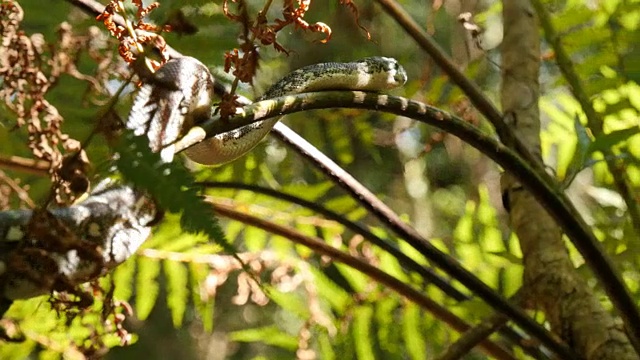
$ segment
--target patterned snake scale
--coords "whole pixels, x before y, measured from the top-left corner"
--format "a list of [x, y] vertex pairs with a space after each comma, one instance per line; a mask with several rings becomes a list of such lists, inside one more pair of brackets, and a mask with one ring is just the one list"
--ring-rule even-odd
[[[152, 151], [160, 151], [164, 161], [170, 162], [173, 158], [175, 141], [192, 126], [196, 125], [207, 118], [211, 111], [213, 82], [214, 80], [206, 66], [194, 58], [184, 57], [170, 60], [155, 73], [154, 79], [143, 86], [135, 100], [126, 125], [137, 135], [147, 134]], [[328, 90], [352, 90], [376, 92], [401, 86], [407, 81], [406, 72], [395, 59], [384, 57], [370, 57], [353, 62], [343, 63], [331, 62], [311, 65], [293, 71], [270, 88], [259, 100], [262, 100], [306, 92]], [[232, 161], [247, 153], [263, 139], [278, 121], [279, 116], [238, 128], [234, 130], [216, 135], [193, 146], [184, 152], [193, 161], [207, 165], [218, 165]]]
[[[61, 291], [99, 276], [129, 258], [147, 238], [162, 212], [147, 194], [106, 179], [81, 203], [68, 207], [37, 212], [32, 210], [0, 211], [0, 316], [6, 311], [12, 300], [29, 298], [56, 290]], [[148, 78], [134, 101], [126, 126], [137, 135], [147, 134], [152, 150], [160, 153], [164, 161], [172, 161], [174, 154], [174, 144], [187, 129], [211, 117], [214, 80], [208, 69], [199, 61], [189, 56], [169, 61], [152, 76]], [[292, 72], [267, 91], [261, 100], [310, 91], [340, 89], [379, 91], [402, 85], [406, 80], [406, 72], [393, 58], [372, 57], [349, 63], [328, 63], [309, 66]], [[221, 164], [234, 160], [251, 150], [277, 123], [278, 117], [255, 123], [209, 138], [187, 150], [187, 156], [202, 164]]]
[[149, 236], [153, 225], [160, 219], [161, 213], [154, 201], [144, 193], [107, 179], [100, 183], [83, 202], [72, 206], [54, 209], [44, 212], [34, 221], [35, 212], [31, 210], [13, 210], [0, 212], [0, 308], [6, 300], [24, 299], [48, 293], [52, 290], [62, 291], [60, 284], [77, 285], [104, 274], [100, 271], [111, 269], [128, 259]]

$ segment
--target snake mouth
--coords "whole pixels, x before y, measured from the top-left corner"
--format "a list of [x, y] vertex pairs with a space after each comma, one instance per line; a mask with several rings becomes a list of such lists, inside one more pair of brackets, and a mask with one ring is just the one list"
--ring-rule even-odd
[[388, 88], [393, 88], [404, 85], [408, 79], [407, 74], [405, 70], [396, 59], [392, 58], [383, 58], [388, 62], [389, 66], [388, 74], [389, 72]]
[[405, 70], [401, 64], [396, 60], [392, 58], [392, 63], [395, 70], [394, 79], [396, 82], [396, 86], [401, 86], [405, 84], [408, 78]]
[[406, 72], [402, 66], [398, 64], [398, 67], [394, 76], [394, 78], [396, 85], [394, 86], [400, 86], [405, 84], [407, 80], [407, 76]]

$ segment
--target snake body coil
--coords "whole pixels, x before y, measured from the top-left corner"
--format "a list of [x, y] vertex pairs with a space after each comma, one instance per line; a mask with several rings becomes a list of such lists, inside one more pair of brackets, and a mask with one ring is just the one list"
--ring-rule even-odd
[[151, 150], [155, 152], [159, 151], [164, 162], [171, 162], [174, 155], [174, 144], [178, 139], [183, 131], [209, 116], [213, 95], [213, 88], [214, 80], [207, 67], [198, 60], [191, 57], [184, 57], [171, 60], [159, 69], [153, 76], [148, 78], [135, 99], [126, 125], [128, 129], [133, 130], [135, 135], [147, 134]]
[[[185, 131], [202, 117], [206, 101], [211, 102], [211, 90], [213, 86], [213, 78], [204, 65], [195, 59], [187, 57], [171, 60], [156, 72], [156, 76], [163, 80], [148, 83], [140, 92], [134, 103], [127, 126], [138, 134], [146, 132], [150, 140], [152, 150], [157, 151], [162, 147], [162, 156], [165, 161], [171, 161], [174, 149], [169, 146]], [[324, 63], [307, 66], [294, 71], [286, 76], [270, 88], [259, 100], [263, 100], [282, 96], [314, 91], [331, 90], [381, 91], [403, 85], [407, 78], [404, 70], [395, 59], [384, 57], [370, 57], [358, 61], [346, 63]], [[279, 117], [261, 121], [211, 137], [184, 151], [192, 161], [207, 165], [216, 165], [230, 162], [247, 153], [263, 139], [278, 121]], [[175, 85], [170, 84], [172, 78]]]

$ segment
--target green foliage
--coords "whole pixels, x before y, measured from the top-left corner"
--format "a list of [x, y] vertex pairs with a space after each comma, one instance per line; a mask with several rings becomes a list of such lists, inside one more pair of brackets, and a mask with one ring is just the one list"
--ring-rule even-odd
[[[619, 194], [610, 191], [614, 185], [613, 177], [605, 161], [612, 162], [634, 186], [638, 186], [638, 159], [640, 139], [640, 129], [637, 119], [640, 112], [640, 104], [633, 99], [638, 93], [637, 50], [639, 5], [638, 1], [604, 1], [597, 7], [590, 7], [580, 1], [571, 1], [560, 7], [549, 7], [553, 12], [554, 26], [561, 39], [561, 44], [569, 54], [573, 63], [569, 64], [578, 74], [581, 84], [602, 122], [587, 121], [585, 113], [578, 102], [568, 94], [568, 89], [555, 89], [543, 97], [541, 104], [542, 111], [551, 121], [541, 135], [544, 152], [549, 155], [555, 152], [557, 161], [556, 171], [563, 184], [581, 192], [583, 196], [599, 205], [591, 209], [596, 232], [600, 233], [606, 247], [616, 252], [620, 251], [621, 243], [632, 244], [637, 236], [637, 229], [633, 230], [630, 223], [619, 216], [627, 209]], [[588, 185], [575, 184], [576, 177], [584, 179], [593, 173], [594, 184]]]
[[[295, 358], [304, 331], [310, 331], [309, 347], [321, 359], [426, 359], [440, 352], [458, 336], [444, 323], [405, 298], [353, 268], [331, 261], [286, 239], [237, 221], [219, 221], [202, 195], [320, 240], [371, 264], [441, 304], [471, 323], [490, 313], [487, 305], [477, 299], [456, 303], [395, 258], [334, 221], [328, 220], [299, 205], [247, 190], [201, 189], [195, 181], [227, 181], [266, 186], [323, 206], [361, 224], [424, 266], [430, 266], [425, 257], [370, 216], [362, 206], [281, 144], [271, 140], [259, 145], [252, 153], [224, 167], [206, 168], [176, 161], [172, 164], [160, 164], [158, 155], [150, 153], [145, 139], [125, 135], [113, 150], [119, 154], [115, 164], [125, 179], [153, 195], [168, 213], [138, 255], [114, 270], [115, 298], [132, 302], [140, 327], [141, 342], [149, 341], [145, 356], [157, 358], [170, 356], [150, 353], [159, 341], [167, 341], [166, 348], [197, 348], [196, 341], [187, 336], [179, 340], [173, 327], [184, 329], [201, 343], [225, 342], [228, 358]], [[501, 210], [494, 166], [452, 137], [432, 142], [433, 131], [403, 119], [359, 110], [329, 110], [293, 115], [284, 120], [351, 173], [441, 249], [502, 294], [512, 294], [521, 286], [522, 264], [517, 240], [505, 226], [505, 215]], [[595, 230], [628, 274], [638, 269], [639, 242], [625, 218], [619, 195], [611, 190], [612, 179], [600, 153], [610, 149], [633, 184], [640, 187], [639, 82], [637, 1], [603, 1], [594, 6], [576, 0], [549, 4], [558, 32], [591, 101], [604, 120], [604, 132], [597, 137], [551, 60], [544, 65], [543, 79], [546, 90], [540, 104], [546, 125], [541, 137], [546, 161], [555, 165], [556, 176], [573, 189], [581, 184], [577, 179], [591, 172], [596, 180], [581, 191], [594, 203], [582, 207], [592, 217]], [[475, 111], [441, 71], [435, 68], [398, 26], [369, 2], [358, 2], [361, 22], [373, 33], [373, 43], [354, 35], [353, 16], [336, 2], [314, 3], [308, 19], [330, 23], [336, 37], [326, 45], [302, 41], [297, 32], [277, 36], [295, 51], [287, 58], [263, 48], [257, 84], [266, 86], [289, 68], [328, 59], [351, 59], [371, 55], [395, 56], [406, 66], [411, 79], [401, 94], [464, 113]], [[171, 33], [165, 37], [170, 45], [215, 67], [224, 64], [223, 52], [237, 47], [239, 27], [225, 19], [220, 2], [200, 1], [164, 1], [150, 16], [158, 23], [175, 18], [180, 10], [199, 31], [193, 35]], [[60, 346], [40, 353], [41, 358], [58, 358], [67, 344], [87, 338], [86, 328], [99, 321], [91, 317], [67, 327], [40, 298], [17, 302], [9, 312], [27, 333], [44, 334]], [[48, 97], [67, 119], [64, 126], [81, 138], [93, 130], [96, 109], [82, 107], [85, 84], [67, 76]], [[255, 270], [270, 304], [254, 304], [250, 293], [242, 306], [233, 301], [242, 285], [237, 267], [221, 260], [220, 253], [257, 256], [247, 266]], [[459, 43], [451, 17], [444, 12], [429, 8], [429, 30], [453, 53], [472, 45]], [[485, 59], [472, 63], [469, 73], [494, 98], [500, 69]], [[25, 343], [0, 345], [0, 359], [31, 358], [40, 345], [31, 337]], [[66, 8], [50, 13], [25, 2], [25, 12], [52, 29], [65, 18]], [[3, 152], [25, 156], [24, 136], [0, 129]], [[499, 1], [475, 19], [486, 23], [486, 29], [498, 27]], [[409, 155], [398, 150], [399, 134], [406, 132], [419, 150]], [[108, 149], [98, 138], [88, 150], [92, 159], [105, 159]], [[416, 17], [426, 9], [423, 2], [402, 2]], [[147, 329], [164, 330], [174, 334], [167, 340], [162, 338]], [[263, 7], [264, 1], [247, 1], [251, 10]], [[117, 337], [104, 336], [109, 347], [117, 347]], [[120, 105], [125, 117], [128, 104], [125, 97]], [[28, 184], [45, 183], [24, 177]], [[420, 152], [426, 143], [434, 149]], [[168, 314], [164, 324], [159, 314]], [[471, 59], [459, 58], [460, 65]]]
[[159, 155], [150, 151], [146, 137], [135, 137], [130, 133], [125, 135], [120, 143], [116, 148], [118, 152], [116, 163], [117, 168], [125, 177], [139, 188], [146, 190], [156, 199], [161, 207], [167, 211], [181, 214], [180, 223], [184, 230], [193, 233], [204, 233], [226, 249], [234, 252], [226, 240], [223, 232], [213, 214], [211, 206], [204, 201], [193, 184], [193, 178], [185, 168], [175, 164], [165, 164], [160, 161]]
[[164, 266], [165, 274], [167, 278], [167, 306], [171, 309], [173, 325], [177, 327], [181, 326], [183, 322], [183, 318], [187, 307], [189, 291], [187, 287], [188, 283], [188, 273], [186, 265], [172, 261], [165, 261]]
[[206, 279], [209, 268], [204, 264], [190, 263], [189, 268], [190, 274], [188, 288], [191, 289], [193, 307], [199, 315], [203, 325], [203, 329], [208, 333], [212, 332], [214, 327], [213, 320], [215, 301], [214, 297], [205, 296], [199, 291], [194, 290], [201, 288], [202, 284]]
[[415, 359], [415, 360], [428, 358], [425, 349], [426, 347], [424, 333], [420, 320], [421, 316], [419, 307], [413, 304], [408, 304], [404, 310], [402, 317], [402, 337], [407, 347], [407, 351], [410, 355], [411, 359]]
[[369, 306], [361, 306], [355, 309], [353, 316], [354, 318], [352, 334], [356, 352], [357, 359], [370, 360], [375, 359], [374, 346], [372, 338], [373, 312], [373, 308], [370, 304]]
[[283, 334], [277, 327], [273, 326], [260, 328], [237, 331], [230, 334], [230, 336], [233, 341], [246, 342], [260, 342], [290, 350], [295, 350], [297, 347], [297, 336]]
[[147, 318], [156, 302], [159, 292], [159, 286], [157, 277], [159, 276], [161, 268], [160, 263], [152, 259], [140, 258], [137, 263], [138, 273], [136, 284], [136, 316], [143, 320]]

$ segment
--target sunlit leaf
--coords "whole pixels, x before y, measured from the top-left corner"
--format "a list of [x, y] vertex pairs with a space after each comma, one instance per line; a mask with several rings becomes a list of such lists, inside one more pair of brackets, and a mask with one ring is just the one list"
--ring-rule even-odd
[[377, 333], [377, 340], [381, 349], [388, 353], [395, 354], [399, 354], [403, 351], [401, 349], [402, 339], [402, 334], [396, 330], [395, 325], [399, 319], [401, 311], [402, 311], [400, 302], [397, 297], [390, 296], [378, 301], [375, 305], [374, 315], [376, 323]]
[[160, 263], [156, 260], [153, 259], [139, 258], [137, 262], [138, 264], [138, 271], [136, 279], [136, 290], [135, 297], [136, 315], [139, 319], [143, 320], [148, 317], [156, 302], [159, 292], [158, 277], [160, 273]]
[[574, 127], [578, 141], [573, 157], [567, 169], [567, 172], [562, 182], [564, 188], [568, 187], [575, 178], [578, 173], [584, 169], [589, 153], [589, 151], [592, 141], [586, 128], [582, 124], [578, 115], [574, 116]]
[[588, 150], [591, 152], [609, 150], [616, 145], [639, 133], [640, 131], [640, 126], [636, 126], [634, 127], [618, 130], [613, 131], [607, 134], [602, 135], [596, 138], [589, 146]]
[[190, 285], [192, 297], [192, 301], [201, 321], [202, 321], [204, 330], [210, 334], [213, 330], [215, 297], [210, 298], [206, 292], [206, 283], [205, 285], [206, 278], [209, 273], [209, 268], [205, 264], [192, 263], [188, 264]]
[[295, 350], [298, 344], [298, 340], [296, 336], [289, 335], [283, 332], [275, 326], [269, 326], [265, 327], [236, 331], [230, 333], [229, 336], [232, 341], [243, 342], [261, 342], [270, 345], [290, 350]]
[[373, 313], [373, 309], [371, 306], [363, 305], [357, 307], [354, 312], [354, 324], [352, 332], [356, 352], [358, 360], [374, 360], [375, 356], [373, 350], [372, 336], [371, 329]]
[[176, 327], [181, 327], [184, 315], [187, 305], [187, 301], [189, 292], [187, 287], [188, 279], [188, 273], [184, 264], [174, 261], [167, 260], [163, 261], [164, 269], [164, 273], [167, 279], [167, 304], [171, 312], [173, 324]]
[[133, 293], [134, 287], [134, 278], [136, 267], [135, 269], [136, 261], [128, 261], [116, 268], [112, 276], [115, 286], [115, 290], [114, 295], [116, 299], [121, 300], [128, 301], [131, 297]]
[[425, 334], [421, 326], [421, 320], [422, 316], [419, 307], [414, 304], [407, 304], [403, 310], [402, 319], [401, 323], [403, 324], [402, 329], [403, 338], [407, 348], [407, 351], [412, 359], [418, 360], [427, 358], [425, 343]]

